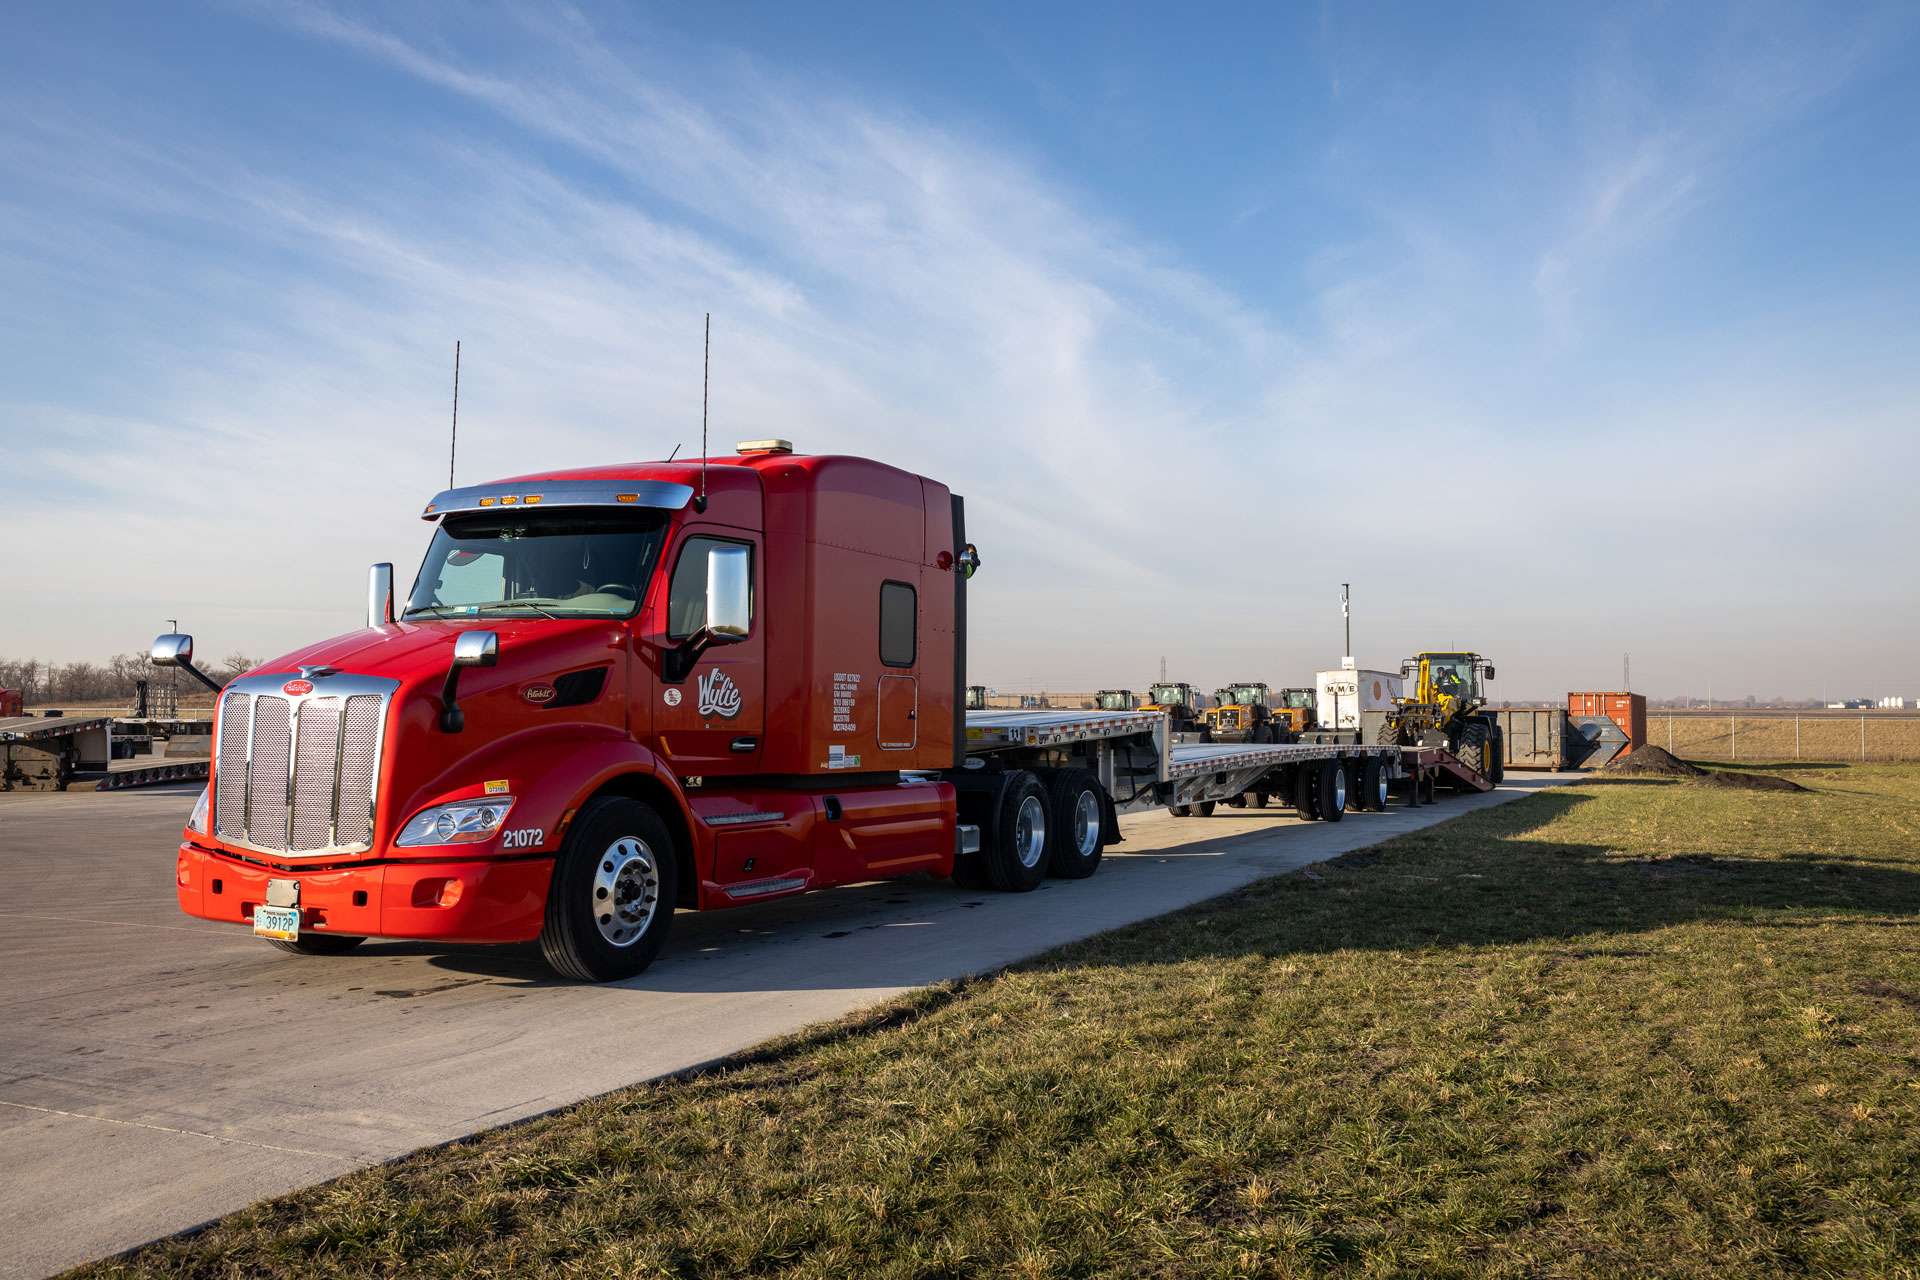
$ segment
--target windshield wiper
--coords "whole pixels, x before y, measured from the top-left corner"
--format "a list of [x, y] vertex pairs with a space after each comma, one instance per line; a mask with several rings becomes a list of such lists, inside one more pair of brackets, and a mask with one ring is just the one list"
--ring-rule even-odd
[[402, 612], [402, 618], [412, 617], [417, 614], [431, 612], [437, 617], [458, 616], [458, 608], [441, 604], [427, 604], [418, 606], [411, 606]]
[[534, 610], [549, 619], [558, 620], [558, 616], [541, 605], [525, 599], [512, 599], [469, 606], [477, 612], [492, 609], [511, 607], [524, 607]]

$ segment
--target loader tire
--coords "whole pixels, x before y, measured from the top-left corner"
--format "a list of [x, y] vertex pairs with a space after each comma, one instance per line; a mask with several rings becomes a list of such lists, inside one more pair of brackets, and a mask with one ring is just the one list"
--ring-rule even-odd
[[1489, 756], [1490, 730], [1484, 720], [1472, 719], [1461, 726], [1452, 749], [1455, 756], [1464, 764], [1478, 773], [1486, 774], [1489, 767]]
[[991, 826], [983, 832], [983, 861], [989, 886], [1003, 892], [1028, 892], [1040, 885], [1048, 870], [1047, 850], [1050, 822], [1048, 795], [1038, 778], [1028, 771], [1015, 771], [1008, 779]]
[[652, 807], [634, 799], [607, 795], [587, 803], [573, 824], [554, 864], [539, 943], [545, 961], [560, 976], [588, 982], [608, 982], [635, 976], [652, 962], [669, 934], [678, 891], [679, 857], [670, 831]]
[[1065, 769], [1056, 773], [1047, 785], [1051, 823], [1046, 834], [1047, 853], [1046, 864], [1047, 873], [1060, 878], [1077, 879], [1093, 876], [1101, 861], [1104, 844], [1105, 805], [1099, 782], [1091, 772], [1079, 769]]

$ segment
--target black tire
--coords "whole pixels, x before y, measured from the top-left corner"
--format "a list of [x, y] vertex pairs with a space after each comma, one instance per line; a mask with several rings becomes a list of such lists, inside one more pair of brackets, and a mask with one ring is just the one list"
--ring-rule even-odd
[[1261, 744], [1268, 744], [1274, 741], [1273, 731], [1270, 725], [1264, 723], [1254, 727], [1249, 739], [1252, 743]]
[[546, 962], [560, 976], [586, 982], [616, 981], [641, 973], [655, 958], [669, 934], [678, 890], [678, 852], [666, 824], [649, 805], [623, 797], [602, 797], [586, 804], [574, 823], [555, 862], [539, 944]]
[[1360, 772], [1358, 793], [1362, 808], [1371, 811], [1385, 811], [1387, 806], [1388, 779], [1383, 761], [1377, 757], [1370, 757], [1364, 763]]
[[1292, 781], [1292, 799], [1297, 816], [1303, 820], [1311, 820], [1317, 817], [1316, 806], [1318, 770], [1316, 765], [1303, 764], [1295, 766]]
[[1270, 802], [1269, 793], [1263, 790], [1257, 790], [1246, 793], [1244, 797], [1245, 804], [1253, 809], [1266, 809]]
[[1239, 809], [1246, 807], [1246, 799], [1244, 794], [1229, 797], [1224, 800], [1225, 805], [1230, 808]]
[[1490, 754], [1488, 750], [1491, 738], [1490, 728], [1484, 720], [1475, 718], [1467, 721], [1460, 726], [1452, 748], [1453, 753], [1463, 764], [1484, 775], [1490, 767]]
[[1050, 823], [1047, 833], [1046, 873], [1060, 878], [1078, 879], [1092, 876], [1101, 862], [1104, 845], [1105, 800], [1099, 783], [1091, 772], [1069, 768], [1054, 774], [1048, 785]]
[[1192, 816], [1192, 806], [1184, 804], [1175, 804], [1168, 807], [1168, 811], [1173, 817], [1182, 818]]
[[1038, 778], [1028, 771], [1011, 771], [992, 823], [982, 834], [982, 851], [988, 886], [1003, 892], [1027, 892], [1037, 887], [1047, 874], [1050, 813], [1047, 791]]
[[1489, 744], [1489, 776], [1496, 788], [1504, 781], [1504, 736], [1498, 725], [1491, 729]]
[[312, 956], [344, 954], [356, 948], [367, 940], [362, 936], [357, 936], [301, 932], [295, 940], [270, 939], [273, 946], [289, 953]]
[[1317, 784], [1319, 814], [1325, 821], [1338, 822], [1344, 817], [1347, 793], [1345, 769], [1342, 761], [1335, 759], [1324, 762], [1320, 769]]
[[1217, 802], [1212, 800], [1198, 802], [1194, 807], [1197, 816], [1210, 817], [1214, 814]]

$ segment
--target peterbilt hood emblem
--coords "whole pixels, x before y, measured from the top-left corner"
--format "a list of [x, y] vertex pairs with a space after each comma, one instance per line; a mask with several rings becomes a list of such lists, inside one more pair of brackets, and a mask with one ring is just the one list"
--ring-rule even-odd
[[711, 715], [727, 718], [737, 716], [741, 708], [742, 698], [738, 687], [724, 671], [715, 667], [698, 680], [698, 710], [701, 715]]
[[297, 678], [286, 682], [281, 686], [281, 691], [289, 697], [303, 697], [313, 692], [314, 686], [310, 680], [302, 678]]

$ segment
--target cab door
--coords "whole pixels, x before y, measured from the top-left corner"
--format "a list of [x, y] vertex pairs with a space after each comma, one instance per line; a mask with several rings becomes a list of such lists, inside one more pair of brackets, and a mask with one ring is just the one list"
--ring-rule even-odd
[[[763, 599], [763, 549], [758, 535], [725, 527], [698, 526], [688, 529], [669, 552], [665, 594], [650, 616], [646, 639], [661, 657], [653, 676], [652, 725], [663, 756], [681, 778], [754, 772], [758, 767], [765, 724], [765, 624], [760, 604]], [[746, 638], [732, 644], [714, 644], [705, 649], [684, 679], [674, 683], [666, 678], [667, 651], [681, 647], [705, 626], [708, 550], [717, 545], [747, 546], [751, 554], [752, 606]]]

